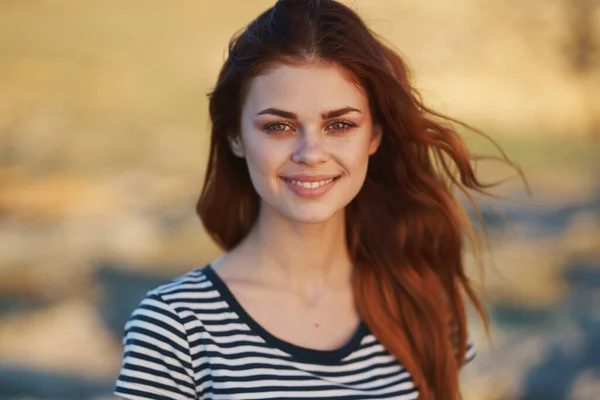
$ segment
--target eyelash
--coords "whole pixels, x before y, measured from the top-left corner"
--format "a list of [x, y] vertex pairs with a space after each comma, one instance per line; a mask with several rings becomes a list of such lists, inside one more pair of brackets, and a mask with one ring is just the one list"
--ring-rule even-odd
[[[351, 129], [357, 126], [352, 123], [342, 119], [338, 120], [333, 120], [328, 126], [336, 124], [344, 124], [345, 126], [340, 129], [333, 129], [338, 133], [344, 133], [350, 129]], [[275, 122], [269, 124], [264, 127], [264, 130], [270, 133], [279, 134], [286, 132], [286, 129], [280, 130], [271, 129], [273, 126], [282, 125], [289, 127], [291, 127], [291, 125], [287, 123], [283, 122]]]

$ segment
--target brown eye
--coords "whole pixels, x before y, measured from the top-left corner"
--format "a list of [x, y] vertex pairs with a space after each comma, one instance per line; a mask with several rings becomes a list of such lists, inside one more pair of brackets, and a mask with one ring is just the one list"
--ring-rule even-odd
[[277, 133], [281, 133], [283, 132], [292, 130], [291, 126], [285, 123], [284, 123], [276, 122], [278, 123], [273, 123], [268, 125], [264, 128], [266, 132]]
[[355, 127], [355, 125], [351, 123], [349, 123], [345, 121], [333, 121], [329, 126], [330, 129], [336, 132], [341, 133], [346, 131], [354, 127]]

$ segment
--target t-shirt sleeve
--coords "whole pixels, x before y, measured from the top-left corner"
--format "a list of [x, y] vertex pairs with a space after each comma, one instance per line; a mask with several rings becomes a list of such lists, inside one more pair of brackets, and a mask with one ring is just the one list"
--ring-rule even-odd
[[476, 349], [473, 342], [470, 336], [467, 340], [466, 350], [465, 359], [465, 365], [471, 362], [476, 356]]
[[122, 365], [115, 389], [114, 394], [125, 399], [140, 400], [197, 400], [189, 341], [184, 325], [178, 313], [157, 294], [150, 292], [131, 315], [125, 326], [125, 331], [123, 342], [124, 347]]
[[[467, 332], [466, 346], [466, 350], [464, 356], [464, 362], [463, 366], [469, 364], [475, 358], [476, 354], [476, 349], [473, 341]], [[458, 333], [458, 329], [455, 324], [451, 324], [451, 333], [450, 335], [454, 350], [454, 355], [458, 357], [459, 340]]]

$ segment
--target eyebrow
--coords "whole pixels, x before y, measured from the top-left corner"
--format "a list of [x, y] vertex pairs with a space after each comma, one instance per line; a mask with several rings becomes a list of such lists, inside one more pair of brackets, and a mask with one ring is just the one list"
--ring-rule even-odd
[[[275, 108], [268, 108], [263, 110], [256, 114], [256, 116], [262, 115], [269, 114], [289, 119], [297, 120], [298, 118], [297, 114], [287, 111]], [[346, 114], [352, 112], [356, 112], [361, 113], [361, 111], [355, 108], [351, 107], [345, 107], [338, 109], [329, 111], [321, 114], [322, 119], [326, 119], [335, 118]]]

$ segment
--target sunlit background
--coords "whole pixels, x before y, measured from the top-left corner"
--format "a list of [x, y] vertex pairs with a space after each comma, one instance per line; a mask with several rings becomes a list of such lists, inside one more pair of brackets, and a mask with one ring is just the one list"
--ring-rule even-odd
[[[220, 254], [204, 232], [193, 208], [202, 184], [208, 145], [207, 93], [211, 90], [231, 35], [272, 4], [271, 0], [124, 1], [2, 0], [0, 4], [0, 399], [109, 399], [121, 363], [123, 324], [147, 290], [193, 268], [200, 267]], [[473, 315], [469, 327], [480, 354], [462, 373], [465, 400], [600, 399], [600, 85], [600, 0], [355, 0], [349, 4], [408, 60], [415, 82], [427, 103], [488, 133], [525, 169], [534, 197], [529, 198], [522, 182], [513, 178], [494, 192], [517, 201], [480, 198], [490, 237], [483, 291], [492, 321], [491, 343], [486, 340], [482, 326]], [[484, 180], [508, 177], [513, 173], [495, 162], [478, 165]], [[476, 154], [498, 154], [489, 143], [465, 131], [465, 138]], [[478, 288], [482, 277], [472, 273]]]

